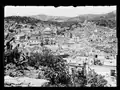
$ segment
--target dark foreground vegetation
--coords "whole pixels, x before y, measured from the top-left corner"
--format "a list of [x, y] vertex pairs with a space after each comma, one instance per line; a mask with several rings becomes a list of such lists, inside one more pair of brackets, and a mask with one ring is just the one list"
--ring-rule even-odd
[[90, 71], [88, 75], [86, 77], [84, 74], [84, 69], [80, 70], [73, 70], [72, 73], [73, 74], [69, 74], [68, 66], [66, 61], [60, 56], [55, 56], [51, 51], [44, 47], [43, 46], [42, 53], [31, 53], [30, 55], [26, 53], [26, 54], [23, 53], [19, 51], [17, 47], [15, 49], [11, 50], [10, 49], [6, 51], [5, 50], [4, 58], [5, 60], [4, 65], [5, 71], [5, 75], [8, 75], [12, 77], [22, 77], [24, 76], [31, 77], [39, 79], [46, 79], [50, 81], [51, 82], [44, 85], [42, 86], [45, 87], [87, 87], [85, 86], [94, 87], [102, 87], [106, 86], [107, 82], [104, 78], [103, 76], [97, 74], [93, 71]]

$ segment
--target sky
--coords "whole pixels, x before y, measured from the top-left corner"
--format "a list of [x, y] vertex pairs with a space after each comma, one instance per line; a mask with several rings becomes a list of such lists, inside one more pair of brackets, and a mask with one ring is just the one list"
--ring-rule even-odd
[[83, 14], [99, 14], [106, 13], [116, 10], [116, 6], [81, 6], [77, 7], [69, 6], [68, 7], [64, 6], [59, 7], [49, 6], [5, 6], [4, 10], [4, 14], [5, 18], [7, 16], [17, 15], [18, 16], [27, 16], [36, 15], [43, 14], [53, 16], [62, 16], [73, 17]]

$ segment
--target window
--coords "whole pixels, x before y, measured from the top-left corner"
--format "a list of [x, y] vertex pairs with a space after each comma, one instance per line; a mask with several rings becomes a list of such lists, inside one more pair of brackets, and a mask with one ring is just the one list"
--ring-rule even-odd
[[115, 76], [115, 70], [111, 70], [111, 76]]

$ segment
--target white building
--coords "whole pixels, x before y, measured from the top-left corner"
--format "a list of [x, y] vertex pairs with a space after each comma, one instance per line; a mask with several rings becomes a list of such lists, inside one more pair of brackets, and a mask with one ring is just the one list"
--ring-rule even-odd
[[112, 59], [114, 60], [106, 60], [104, 61], [104, 65], [115, 66], [116, 66], [116, 59]]
[[103, 66], [94, 65], [90, 66], [90, 68], [95, 70], [95, 72], [99, 74], [107, 76], [106, 75], [112, 76], [111, 75], [113, 69], [116, 73], [116, 67], [114, 66], [109, 66], [105, 65]]

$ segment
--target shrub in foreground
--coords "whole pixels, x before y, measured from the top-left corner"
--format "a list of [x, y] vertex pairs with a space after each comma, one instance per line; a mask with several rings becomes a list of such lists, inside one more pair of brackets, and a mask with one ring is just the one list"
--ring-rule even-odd
[[[43, 48], [43, 53], [41, 54], [42, 53], [31, 54], [31, 57], [30, 55], [28, 62], [29, 60], [29, 65], [33, 66], [37, 69], [42, 66], [43, 66], [42, 69], [43, 72], [44, 70], [44, 76], [51, 81], [51, 84], [58, 84], [62, 83], [60, 84], [65, 84], [65, 85], [69, 83], [70, 82], [70, 78], [67, 66], [65, 62], [65, 60], [63, 60], [60, 56], [56, 56], [51, 53], [51, 51], [45, 48], [44, 50]], [[41, 77], [40, 75], [39, 77]]]

